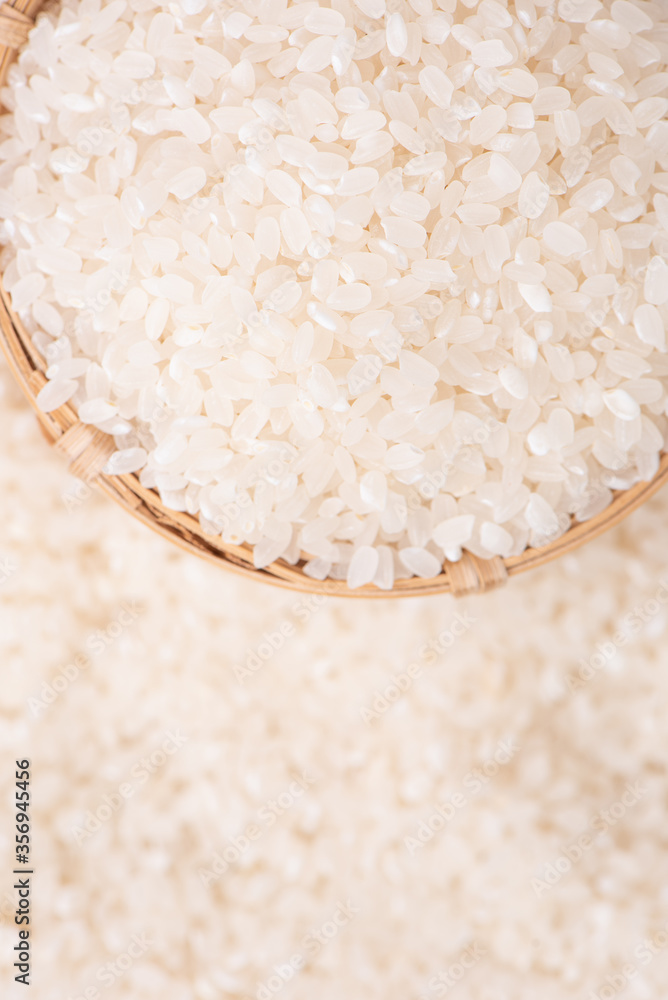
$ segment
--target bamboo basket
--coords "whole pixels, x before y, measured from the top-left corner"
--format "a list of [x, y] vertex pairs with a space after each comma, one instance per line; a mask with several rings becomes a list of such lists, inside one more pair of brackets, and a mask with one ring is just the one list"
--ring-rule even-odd
[[[440, 576], [427, 580], [414, 578], [396, 581], [392, 591], [383, 591], [371, 584], [352, 590], [339, 580], [316, 581], [303, 573], [304, 559], [294, 566], [280, 560], [262, 569], [254, 568], [251, 548], [223, 543], [221, 537], [205, 534], [196, 517], [166, 508], [155, 490], [144, 488], [135, 474], [109, 475], [102, 471], [115, 448], [112, 437], [79, 421], [75, 411], [68, 403], [47, 414], [39, 410], [35, 398], [46, 382], [45, 361], [33, 346], [12, 307], [0, 279], [0, 342], [14, 377], [32, 406], [47, 440], [69, 459], [72, 474], [111, 497], [139, 520], [186, 550], [249, 577], [298, 591], [340, 596], [373, 597], [427, 595], [450, 592], [456, 596], [490, 589], [504, 583], [508, 577], [542, 565], [576, 548], [617, 524], [658, 490], [668, 478], [668, 452], [663, 455], [657, 472], [652, 480], [615, 494], [613, 501], [603, 512], [587, 521], [578, 523], [572, 519], [570, 527], [561, 537], [540, 548], [529, 548], [519, 556], [482, 560], [466, 552], [458, 563], [445, 562]], [[0, 83], [4, 80], [7, 69], [16, 51], [26, 40], [43, 0], [9, 0], [0, 7]]]

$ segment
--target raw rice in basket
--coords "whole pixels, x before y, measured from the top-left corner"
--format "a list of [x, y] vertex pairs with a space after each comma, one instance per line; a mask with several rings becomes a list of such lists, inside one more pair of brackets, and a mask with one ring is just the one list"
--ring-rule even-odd
[[480, 0], [334, 0], [331, 5], [260, 0], [238, 3], [67, 0], [41, 13], [2, 90], [0, 201], [3, 282], [15, 310], [50, 366], [38, 402], [46, 412], [70, 401], [82, 421], [115, 437], [109, 473], [135, 473], [173, 509], [190, 512], [226, 542], [253, 546], [255, 566], [307, 557], [306, 575], [390, 589], [398, 578], [438, 576], [445, 559], [518, 555], [605, 509], [615, 491], [653, 477], [664, 445], [668, 375], [668, 3], [622, 0]]

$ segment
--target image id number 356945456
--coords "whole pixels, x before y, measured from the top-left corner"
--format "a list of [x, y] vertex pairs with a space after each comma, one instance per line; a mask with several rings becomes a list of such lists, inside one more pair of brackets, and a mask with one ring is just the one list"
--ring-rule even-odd
[[30, 985], [30, 899], [31, 877], [34, 871], [30, 867], [30, 821], [29, 817], [30, 795], [30, 760], [16, 760], [16, 812], [15, 857], [17, 866], [13, 872], [16, 876], [13, 888], [18, 892], [17, 905], [14, 918], [15, 923], [19, 928], [19, 939], [13, 950], [16, 954], [13, 965], [17, 970], [14, 981]]

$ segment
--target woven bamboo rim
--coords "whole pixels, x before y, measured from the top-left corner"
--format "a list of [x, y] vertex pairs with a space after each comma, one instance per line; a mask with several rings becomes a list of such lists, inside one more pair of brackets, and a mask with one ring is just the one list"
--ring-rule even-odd
[[[572, 520], [570, 528], [560, 537], [546, 546], [528, 549], [517, 557], [482, 560], [467, 552], [457, 563], [445, 562], [442, 573], [437, 578], [397, 580], [391, 591], [384, 591], [371, 584], [351, 591], [344, 582], [335, 580], [316, 581], [303, 573], [304, 559], [294, 566], [280, 560], [260, 570], [254, 568], [251, 548], [223, 543], [219, 536], [205, 535], [196, 517], [166, 508], [156, 491], [143, 487], [136, 475], [109, 475], [102, 472], [115, 447], [111, 437], [79, 421], [75, 411], [68, 403], [49, 413], [42, 413], [35, 398], [46, 382], [44, 359], [35, 349], [15, 313], [0, 279], [0, 342], [14, 376], [34, 410], [47, 440], [68, 457], [72, 474], [107, 494], [138, 519], [185, 550], [250, 577], [297, 591], [339, 596], [372, 597], [427, 595], [450, 592], [456, 596], [490, 589], [504, 583], [508, 577], [542, 565], [576, 548], [617, 524], [658, 490], [668, 478], [668, 453], [663, 455], [657, 472], [652, 480], [615, 494], [613, 501], [602, 513], [581, 524]], [[34, 16], [42, 5], [42, 0], [9, 0], [0, 7], [0, 82], [4, 80], [7, 68], [19, 47], [26, 41]]]

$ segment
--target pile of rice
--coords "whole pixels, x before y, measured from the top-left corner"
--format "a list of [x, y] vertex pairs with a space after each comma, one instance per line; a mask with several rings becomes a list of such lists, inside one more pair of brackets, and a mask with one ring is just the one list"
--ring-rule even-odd
[[283, 0], [159, 3], [149, 0], [68, 0], [41, 16], [2, 88], [0, 175], [4, 286], [50, 368], [38, 403], [47, 411], [71, 401], [81, 420], [115, 436], [117, 448], [106, 471], [135, 473], [173, 509], [188, 511], [226, 542], [252, 545], [256, 565], [307, 558], [305, 573], [390, 589], [397, 578], [435, 576], [466, 549], [481, 557], [515, 555], [560, 536], [571, 521], [600, 513], [617, 490], [654, 476], [664, 442], [668, 364], [668, 5], [662, 0], [516, 0], [332, 0], [331, 5]]

